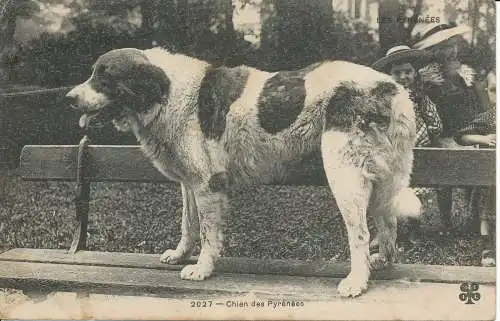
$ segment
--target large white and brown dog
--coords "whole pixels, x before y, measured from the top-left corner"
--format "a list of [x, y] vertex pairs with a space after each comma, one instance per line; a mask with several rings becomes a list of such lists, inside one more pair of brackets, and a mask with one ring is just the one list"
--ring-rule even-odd
[[[82, 121], [98, 117], [112, 119], [119, 130], [133, 132], [147, 156], [164, 175], [181, 184], [183, 199], [182, 236], [177, 248], [164, 251], [160, 261], [176, 265], [189, 257], [197, 241], [201, 241], [201, 250], [197, 264], [184, 267], [180, 277], [191, 280], [203, 280], [211, 275], [222, 250], [224, 221], [228, 216], [228, 191], [246, 184], [270, 183], [285, 175], [288, 164], [316, 151], [321, 153], [328, 182], [347, 227], [351, 258], [351, 273], [337, 286], [341, 296], [357, 296], [366, 290], [371, 269], [386, 265], [394, 259], [397, 223], [396, 216], [419, 215], [420, 203], [408, 186], [412, 168], [415, 125], [413, 106], [406, 91], [388, 76], [366, 67], [343, 61], [326, 61], [293, 71], [267, 72], [244, 66], [231, 68], [213, 66], [206, 62], [158, 48], [143, 50], [127, 48], [111, 51], [99, 57], [88, 80], [72, 89], [67, 95], [69, 102], [83, 112]], [[378, 232], [380, 253], [370, 256], [367, 213], [373, 216]]]

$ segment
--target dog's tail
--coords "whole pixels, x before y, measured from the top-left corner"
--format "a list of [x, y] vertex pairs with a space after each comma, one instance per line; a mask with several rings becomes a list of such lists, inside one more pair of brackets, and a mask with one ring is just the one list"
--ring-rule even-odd
[[416, 195], [412, 188], [403, 188], [394, 196], [390, 205], [391, 207], [391, 212], [396, 216], [413, 217], [417, 217], [421, 215], [422, 211], [422, 205], [420, 199]]
[[392, 149], [393, 166], [392, 170], [397, 180], [395, 192], [390, 205], [392, 213], [397, 216], [416, 217], [420, 215], [422, 211], [422, 204], [412, 188], [409, 188], [410, 177], [413, 169], [413, 149], [416, 139], [416, 128], [415, 113], [413, 107], [413, 102], [410, 100], [408, 92], [399, 87], [399, 91], [393, 96], [392, 103], [390, 122], [387, 133]]

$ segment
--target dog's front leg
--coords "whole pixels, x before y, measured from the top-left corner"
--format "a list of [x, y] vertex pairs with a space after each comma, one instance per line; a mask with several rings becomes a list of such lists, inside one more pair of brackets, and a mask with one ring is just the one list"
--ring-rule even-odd
[[162, 263], [173, 264], [179, 264], [184, 262], [191, 255], [196, 243], [199, 239], [200, 233], [198, 213], [197, 209], [195, 196], [193, 190], [183, 184], [181, 184], [182, 195], [183, 199], [182, 222], [181, 228], [182, 232], [182, 237], [175, 250], [171, 249], [166, 250], [162, 255], [160, 259]]
[[200, 224], [201, 250], [197, 264], [186, 266], [181, 272], [181, 278], [192, 280], [202, 280], [210, 276], [214, 269], [216, 261], [220, 257], [223, 245], [223, 234], [224, 220], [228, 212], [228, 198], [226, 193], [221, 191], [215, 192], [204, 189], [199, 190], [195, 190], [195, 195]]

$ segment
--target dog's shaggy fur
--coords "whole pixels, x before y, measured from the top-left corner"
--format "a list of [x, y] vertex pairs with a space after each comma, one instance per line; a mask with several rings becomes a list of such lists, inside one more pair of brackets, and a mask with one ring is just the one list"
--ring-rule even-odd
[[[229, 213], [227, 194], [229, 190], [243, 185], [275, 182], [285, 175], [288, 164], [316, 151], [321, 151], [327, 179], [347, 227], [351, 257], [351, 272], [339, 285], [338, 290], [342, 296], [356, 296], [366, 290], [371, 268], [384, 266], [395, 257], [396, 215], [418, 215], [420, 204], [408, 186], [412, 166], [415, 131], [414, 111], [407, 92], [388, 76], [366, 67], [343, 61], [325, 61], [300, 70], [271, 73], [244, 66], [232, 68], [213, 66], [205, 62], [158, 48], [143, 51], [128, 48], [111, 51], [99, 57], [88, 80], [70, 91], [67, 96], [73, 105], [85, 112], [81, 122], [97, 117], [112, 119], [119, 130], [133, 132], [148, 157], [163, 174], [181, 184], [183, 199], [182, 237], [176, 249], [166, 250], [160, 261], [171, 264], [182, 263], [191, 253], [197, 241], [201, 241], [201, 251], [197, 264], [186, 266], [181, 273], [183, 279], [202, 280], [210, 276], [222, 249], [223, 237], [223, 224]], [[370, 257], [366, 212], [374, 217], [379, 236], [380, 253]]]

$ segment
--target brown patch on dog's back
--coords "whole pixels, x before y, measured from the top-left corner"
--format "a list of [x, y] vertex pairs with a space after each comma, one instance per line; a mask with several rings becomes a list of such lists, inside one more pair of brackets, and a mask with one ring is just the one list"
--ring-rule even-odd
[[386, 96], [389, 97], [394, 96], [397, 92], [397, 88], [395, 84], [391, 82], [385, 81], [379, 81], [378, 83], [377, 81], [375, 87], [370, 90], [371, 94], [377, 97], [382, 97]]
[[268, 132], [272, 134], [276, 134], [289, 127], [296, 119], [303, 109], [306, 95], [305, 81], [304, 78], [308, 73], [320, 66], [320, 62], [299, 70], [279, 72], [275, 75], [266, 81], [258, 101], [258, 116], [261, 127]]
[[245, 87], [249, 74], [247, 67], [236, 67], [232, 68], [222, 67], [218, 68], [212, 68], [208, 70], [202, 82], [199, 93], [198, 110], [198, 116], [201, 129], [205, 137], [209, 139], [220, 139], [225, 130], [226, 122], [226, 117], [231, 105], [240, 97]]
[[353, 83], [346, 82], [342, 82], [336, 89], [334, 94], [328, 104], [326, 109], [325, 130], [329, 130], [335, 128], [339, 128], [346, 129], [350, 127], [354, 124], [358, 111], [355, 109], [359, 109], [360, 101], [362, 99], [363, 93], [360, 89], [356, 88]]
[[390, 116], [392, 105], [392, 101], [394, 96], [398, 93], [398, 89], [394, 83], [387, 81], [380, 81], [376, 83], [375, 87], [370, 90], [371, 99], [374, 103], [374, 106], [376, 106], [379, 117], [384, 117], [387, 121]]
[[325, 126], [325, 130], [335, 129], [347, 129], [352, 127], [356, 121], [358, 127], [364, 131], [368, 130], [370, 124], [373, 123], [385, 127], [389, 124], [393, 96], [399, 91], [394, 83], [387, 81], [379, 81], [369, 90], [361, 90], [352, 82], [341, 82], [329, 102], [326, 109]]

